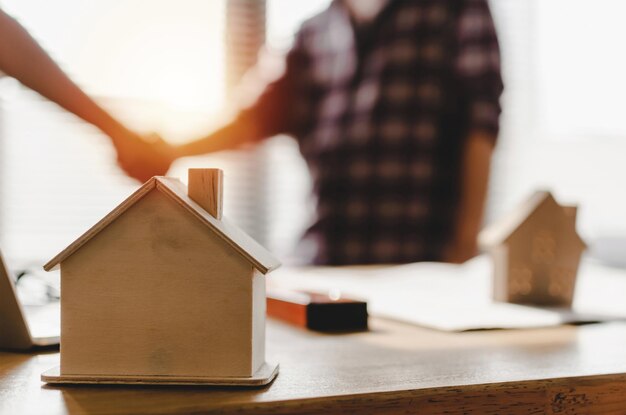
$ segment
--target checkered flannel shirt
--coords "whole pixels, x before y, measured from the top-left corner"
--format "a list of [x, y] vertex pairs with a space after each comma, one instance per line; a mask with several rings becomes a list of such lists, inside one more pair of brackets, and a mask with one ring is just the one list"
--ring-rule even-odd
[[317, 202], [316, 218], [303, 239], [314, 247], [313, 264], [398, 263], [439, 259], [454, 230], [460, 191], [460, 167], [464, 141], [470, 131], [484, 131], [495, 138], [498, 132], [499, 98], [502, 91], [499, 48], [493, 23], [486, 0], [391, 0], [372, 23], [363, 27], [356, 26], [340, 1], [333, 2], [328, 9], [304, 23], [287, 58], [285, 74], [267, 87], [254, 105], [240, 113], [239, 122], [253, 122], [260, 138], [285, 133], [295, 136], [312, 175]]

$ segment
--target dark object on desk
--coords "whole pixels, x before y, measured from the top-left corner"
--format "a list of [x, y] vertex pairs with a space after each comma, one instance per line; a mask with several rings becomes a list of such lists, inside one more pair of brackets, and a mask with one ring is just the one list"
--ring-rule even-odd
[[330, 295], [301, 291], [269, 290], [267, 294], [267, 314], [271, 317], [313, 330], [322, 331], [363, 331], [368, 329], [368, 322], [367, 303], [363, 301], [342, 297], [338, 295]]

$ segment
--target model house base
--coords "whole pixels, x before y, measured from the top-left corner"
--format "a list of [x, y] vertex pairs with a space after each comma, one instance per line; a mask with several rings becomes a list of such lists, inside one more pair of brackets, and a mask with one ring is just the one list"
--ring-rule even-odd
[[121, 375], [117, 376], [83, 375], [60, 375], [60, 367], [56, 367], [45, 372], [41, 376], [41, 381], [51, 384], [99, 384], [138, 385], [180, 385], [211, 386], [263, 386], [272, 382], [277, 376], [279, 369], [279, 365], [266, 362], [252, 377], [190, 377], [168, 376], [127, 376]]
[[42, 381], [52, 383], [132, 384], [178, 384], [254, 386], [267, 384], [276, 376], [278, 366], [265, 363], [265, 320], [266, 310], [265, 275], [281, 264], [274, 256], [243, 231], [222, 216], [222, 171], [217, 169], [190, 169], [188, 187], [175, 178], [153, 177], [47, 264], [44, 269], [61, 268], [61, 349], [59, 370], [43, 373]]

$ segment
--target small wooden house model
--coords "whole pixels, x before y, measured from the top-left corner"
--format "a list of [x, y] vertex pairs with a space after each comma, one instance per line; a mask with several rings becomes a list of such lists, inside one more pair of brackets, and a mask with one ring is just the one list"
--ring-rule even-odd
[[576, 231], [576, 206], [560, 206], [548, 191], [538, 191], [513, 212], [482, 232], [480, 238], [481, 245], [489, 250], [494, 259], [494, 299], [497, 301], [548, 306], [561, 306], [570, 307], [573, 299], [577, 272], [581, 255], [586, 246]]
[[47, 271], [61, 264], [61, 360], [59, 372], [47, 372], [41, 377], [46, 382], [69, 383], [267, 384], [277, 374], [277, 366], [265, 362], [265, 325], [266, 303], [264, 275], [281, 265], [277, 259], [245, 233], [222, 217], [222, 171], [214, 169], [190, 169], [188, 188], [176, 178], [153, 177], [93, 227], [44, 266]]

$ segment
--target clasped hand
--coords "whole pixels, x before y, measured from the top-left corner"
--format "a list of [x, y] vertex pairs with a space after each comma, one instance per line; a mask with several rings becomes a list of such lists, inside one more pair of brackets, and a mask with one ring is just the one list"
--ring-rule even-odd
[[144, 137], [129, 131], [121, 135], [113, 137], [112, 141], [116, 149], [118, 165], [124, 170], [127, 175], [143, 183], [154, 176], [161, 176], [166, 174], [175, 158], [175, 147], [165, 141], [158, 134], [151, 134]]

